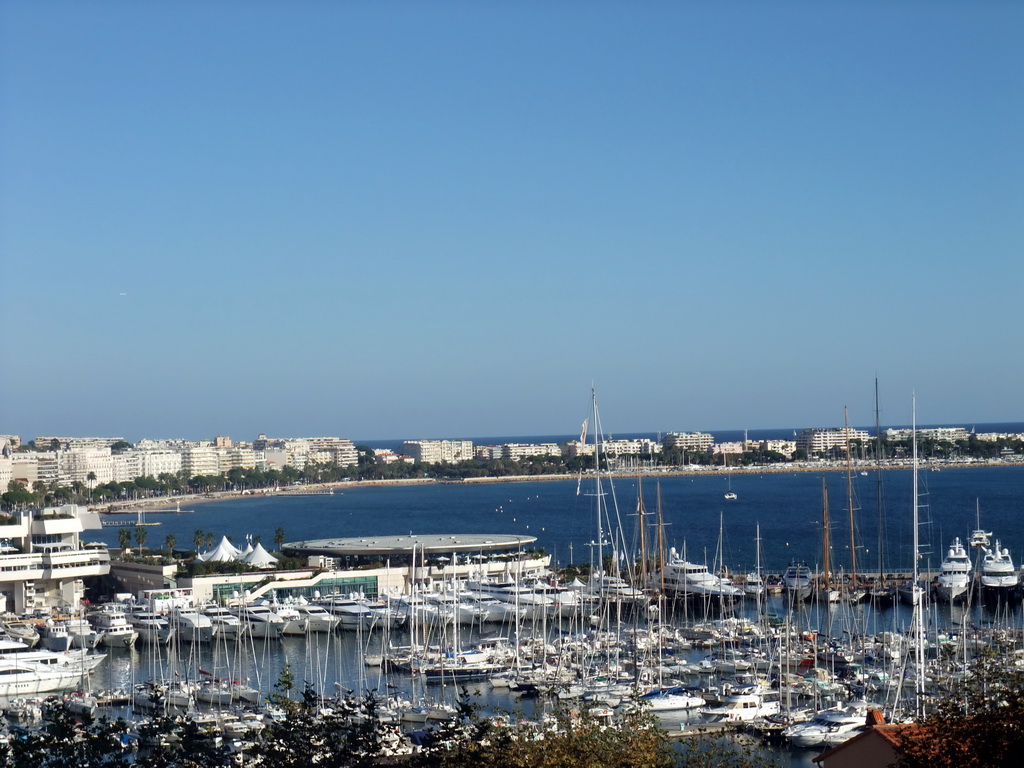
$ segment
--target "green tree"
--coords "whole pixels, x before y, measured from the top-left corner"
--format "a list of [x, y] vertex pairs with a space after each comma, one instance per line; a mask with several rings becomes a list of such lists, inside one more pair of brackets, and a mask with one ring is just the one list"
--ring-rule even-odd
[[196, 529], [194, 533], [193, 540], [194, 545], [197, 552], [201, 549], [205, 540], [205, 533], [200, 529]]
[[977, 660], [973, 672], [964, 678], [955, 689], [937, 700], [935, 707], [917, 726], [905, 729], [898, 734], [902, 753], [899, 768], [1017, 768], [1024, 753], [1024, 672], [994, 651], [988, 651]]
[[118, 532], [118, 539], [119, 545], [122, 550], [126, 550], [130, 547], [132, 538], [130, 529], [126, 527], [121, 527]]
[[172, 534], [167, 534], [165, 537], [165, 547], [168, 552], [173, 556], [173, 551], [177, 542], [176, 541], [176, 537]]
[[134, 536], [135, 540], [140, 550], [144, 550], [148, 534], [146, 527], [140, 525], [135, 527]]
[[279, 527], [275, 530], [274, 537], [274, 541], [278, 551], [280, 552], [281, 549], [286, 540], [285, 530], [281, 527]]

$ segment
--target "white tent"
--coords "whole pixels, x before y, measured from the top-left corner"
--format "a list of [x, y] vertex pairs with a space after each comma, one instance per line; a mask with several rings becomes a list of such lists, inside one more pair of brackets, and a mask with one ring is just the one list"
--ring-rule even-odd
[[255, 567], [263, 569], [273, 567], [277, 564], [278, 559], [265, 550], [261, 543], [257, 542], [251, 553], [243, 558], [243, 562]]
[[207, 562], [228, 562], [240, 559], [243, 553], [232, 545], [226, 536], [223, 536], [218, 545], [212, 550], [199, 556], [198, 559]]

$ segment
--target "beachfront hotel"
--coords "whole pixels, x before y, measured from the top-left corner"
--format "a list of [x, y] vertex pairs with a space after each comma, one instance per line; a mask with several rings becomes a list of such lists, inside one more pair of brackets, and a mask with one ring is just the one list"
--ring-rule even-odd
[[0, 613], [11, 612], [21, 615], [40, 609], [73, 609], [79, 605], [85, 594], [84, 579], [108, 575], [110, 568], [110, 558], [105, 545], [84, 543], [83, 532], [101, 527], [99, 516], [79, 506], [70, 504], [0, 516]]

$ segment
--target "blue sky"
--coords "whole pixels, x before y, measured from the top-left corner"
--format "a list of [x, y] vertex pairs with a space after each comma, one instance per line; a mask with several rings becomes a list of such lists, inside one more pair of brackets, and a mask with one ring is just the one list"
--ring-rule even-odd
[[1008, 2], [47, 2], [7, 1], [0, 8], [0, 265], [6, 305], [0, 343], [0, 433], [189, 437], [330, 434], [366, 439], [567, 433], [578, 427], [596, 387], [606, 432], [841, 425], [845, 405], [854, 424], [873, 423], [873, 378], [881, 381], [883, 422], [906, 423], [914, 390], [922, 423], [1021, 420], [1024, 271], [1024, 5]]

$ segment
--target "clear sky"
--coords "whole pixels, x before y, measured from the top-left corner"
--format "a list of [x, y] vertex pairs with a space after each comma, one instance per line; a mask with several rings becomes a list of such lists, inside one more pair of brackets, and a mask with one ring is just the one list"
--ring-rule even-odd
[[180, 437], [331, 434], [356, 439], [571, 433], [578, 428], [596, 387], [605, 432], [822, 426], [873, 423], [873, 381], [880, 378], [883, 423], [906, 423], [914, 390], [922, 424], [1021, 420], [1024, 385], [1024, 4], [1017, 2], [593, 2], [283, 2], [38, 2], [7, 0], [0, 5], [0, 272], [4, 304], [0, 334], [0, 433]]

